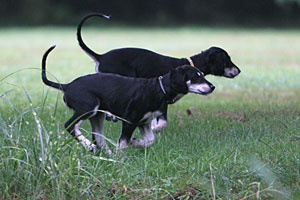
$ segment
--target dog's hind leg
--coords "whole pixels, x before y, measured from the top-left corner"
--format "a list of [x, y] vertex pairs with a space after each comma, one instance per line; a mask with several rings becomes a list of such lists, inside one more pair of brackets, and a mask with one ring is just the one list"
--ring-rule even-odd
[[92, 129], [93, 135], [93, 139], [98, 147], [105, 148], [107, 153], [110, 154], [112, 154], [112, 152], [109, 148], [104, 138], [103, 139], [104, 133], [104, 128], [105, 114], [103, 113], [98, 113], [94, 116], [93, 116], [90, 118], [89, 119]]
[[153, 144], [155, 137], [153, 133], [151, 128], [151, 124], [147, 124], [140, 127], [139, 128], [140, 132], [142, 135], [142, 139], [138, 139], [134, 138], [131, 140], [133, 146], [138, 147], [147, 147]]
[[77, 137], [75, 138], [85, 146], [85, 147], [94, 152], [96, 151], [96, 145], [91, 143], [90, 139], [89, 141], [84, 135], [83, 136], [80, 130], [80, 126], [84, 119], [81, 114], [74, 113], [74, 115], [65, 123], [65, 127], [70, 134]]

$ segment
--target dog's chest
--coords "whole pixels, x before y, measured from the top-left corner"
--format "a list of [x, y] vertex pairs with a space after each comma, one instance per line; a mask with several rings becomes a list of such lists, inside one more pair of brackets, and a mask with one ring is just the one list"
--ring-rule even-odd
[[181, 93], [177, 94], [177, 95], [173, 100], [174, 103], [180, 100], [185, 94], [182, 94]]
[[161, 115], [163, 113], [159, 111], [155, 111], [153, 112], [148, 112], [144, 115], [140, 121], [142, 123], [150, 123], [152, 120], [153, 119]]

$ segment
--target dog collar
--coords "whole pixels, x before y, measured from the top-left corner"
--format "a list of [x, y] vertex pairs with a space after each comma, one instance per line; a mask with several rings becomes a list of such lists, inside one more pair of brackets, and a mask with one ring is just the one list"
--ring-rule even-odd
[[163, 93], [166, 95], [166, 92], [163, 85], [162, 80], [163, 77], [161, 76], [158, 77], [160, 87]]
[[195, 66], [191, 58], [189, 57], [185, 58], [188, 60], [189, 64], [193, 67], [195, 67]]
[[[158, 79], [160, 87], [165, 96], [167, 97], [167, 94], [163, 85], [162, 80], [163, 77], [161, 76], [159, 76]], [[177, 101], [176, 96], [174, 99], [168, 100], [167, 101], [168, 104], [172, 104], [176, 102]]]

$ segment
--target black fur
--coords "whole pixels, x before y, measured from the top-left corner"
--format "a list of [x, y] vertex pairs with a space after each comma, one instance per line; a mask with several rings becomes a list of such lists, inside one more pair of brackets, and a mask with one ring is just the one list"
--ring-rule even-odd
[[99, 73], [82, 76], [67, 84], [59, 84], [48, 80], [46, 76], [46, 59], [51, 50], [56, 46], [52, 46], [45, 53], [42, 60], [42, 79], [45, 84], [49, 86], [60, 90], [64, 92], [64, 100], [67, 106], [74, 110], [74, 115], [64, 124], [69, 133], [74, 134], [74, 126], [80, 124], [80, 120], [88, 119], [93, 120], [99, 116], [94, 108], [107, 111], [126, 120], [124, 121], [120, 140], [125, 140], [126, 143], [129, 143], [133, 132], [136, 127], [142, 128], [149, 125], [151, 119], [151, 115], [145, 118], [145, 114], [151, 112], [166, 112], [167, 102], [173, 99], [179, 94], [186, 94], [192, 91], [190, 85], [205, 85], [206, 90], [200, 90], [195, 92], [199, 94], [207, 94], [213, 91], [214, 86], [204, 78], [204, 74], [195, 68], [187, 65], [179, 67], [164, 75], [161, 80], [162, 86], [161, 88], [158, 78], [139, 78], [127, 77], [109, 73]]
[[[81, 37], [81, 27], [86, 20], [91, 17], [96, 16], [108, 18], [106, 15], [94, 13], [83, 18], [79, 24], [77, 30], [77, 37], [80, 47], [96, 61], [100, 63], [98, 70], [100, 72], [114, 73], [126, 76], [149, 78], [156, 77], [168, 73], [172, 69], [186, 64], [190, 64], [186, 58], [177, 58], [161, 55], [146, 49], [134, 48], [124, 48], [112, 50], [104, 54], [98, 54], [86, 46]], [[230, 76], [226, 75], [224, 69], [235, 67], [240, 72], [237, 66], [233, 64], [229, 56], [226, 51], [218, 47], [212, 47], [204, 51], [191, 57], [196, 67], [206, 75], [210, 74], [220, 76], [225, 76], [229, 78], [233, 78], [238, 74]]]
[[[110, 18], [105, 15], [97, 13], [93, 13], [83, 18], [79, 24], [77, 30], [77, 38], [80, 46], [96, 63], [96, 72], [114, 73], [126, 76], [148, 78], [158, 77], [167, 73], [172, 69], [186, 64], [190, 64], [186, 58], [176, 58], [162, 55], [145, 49], [135, 48], [127, 48], [115, 49], [103, 54], [98, 54], [85, 45], [81, 36], [81, 29], [84, 22], [89, 18], [95, 16], [99, 17]], [[196, 68], [203, 72], [206, 75], [210, 74], [218, 76], [223, 76], [229, 78], [233, 78], [240, 73], [240, 69], [232, 62], [226, 51], [218, 47], [211, 47], [211, 48], [190, 57]], [[167, 113], [164, 113], [163, 118], [167, 121]]]

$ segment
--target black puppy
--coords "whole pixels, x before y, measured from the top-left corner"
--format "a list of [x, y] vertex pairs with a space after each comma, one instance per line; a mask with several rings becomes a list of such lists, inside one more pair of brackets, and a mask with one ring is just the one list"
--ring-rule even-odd
[[[167, 74], [158, 78], [152, 78], [148, 79], [127, 77], [108, 73], [100, 73], [92, 74], [80, 77], [68, 84], [62, 84], [53, 82], [47, 79], [46, 74], [46, 61], [47, 55], [56, 47], [54, 46], [46, 51], [42, 60], [42, 79], [45, 84], [49, 86], [60, 90], [64, 92], [64, 101], [67, 106], [75, 111], [73, 115], [65, 124], [65, 127], [69, 133], [77, 137], [77, 139], [94, 152], [97, 146], [106, 148], [107, 152], [111, 153], [103, 137], [100, 136], [104, 134], [104, 113], [97, 111], [102, 110], [107, 111], [124, 119], [122, 123], [122, 131], [118, 143], [120, 148], [127, 148], [130, 142], [135, 146], [147, 147], [154, 142], [154, 135], [151, 129], [151, 120], [165, 112], [167, 107], [167, 103], [179, 96], [181, 97], [189, 92], [205, 95], [211, 93], [215, 87], [204, 78], [204, 74], [197, 69], [187, 65], [178, 67]], [[86, 119], [89, 119], [92, 127], [94, 144], [82, 135], [79, 129], [81, 122]], [[142, 139], [130, 139], [136, 127], [140, 129]]]
[[[229, 78], [233, 78], [240, 73], [240, 69], [234, 64], [232, 62], [226, 51], [217, 47], [212, 47], [200, 53], [188, 58], [183, 58], [179, 59], [158, 54], [149, 50], [136, 48], [124, 48], [112, 50], [104, 54], [98, 54], [96, 53], [86, 46], [81, 37], [81, 28], [84, 22], [89, 18], [95, 16], [109, 18], [108, 16], [101, 14], [96, 13], [85, 16], [79, 24], [77, 30], [77, 38], [80, 46], [96, 63], [96, 72], [100, 72], [113, 73], [132, 77], [151, 78], [160, 76], [165, 74], [176, 67], [188, 64], [194, 66], [206, 75], [210, 74]], [[154, 122], [153, 130], [159, 130], [167, 125], [167, 107], [165, 113], [156, 120]]]

